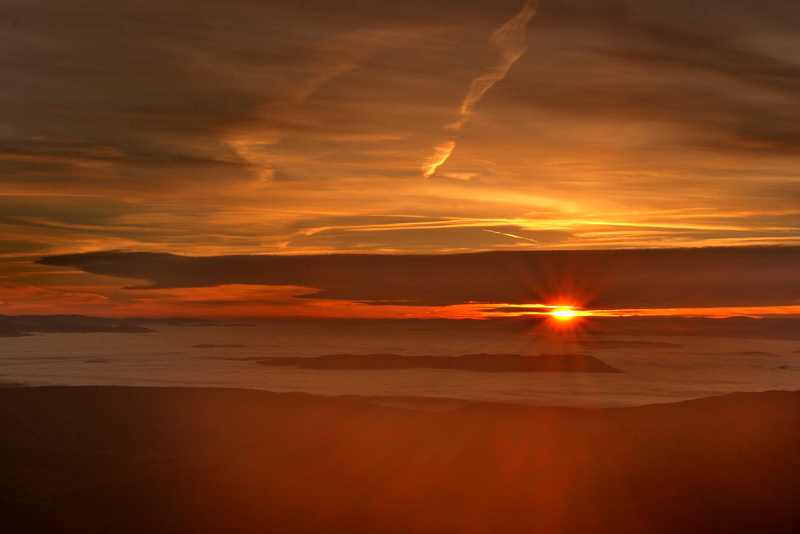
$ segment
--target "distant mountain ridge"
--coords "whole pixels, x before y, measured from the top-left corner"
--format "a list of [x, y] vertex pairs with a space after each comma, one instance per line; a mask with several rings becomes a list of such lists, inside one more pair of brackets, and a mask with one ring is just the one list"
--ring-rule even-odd
[[30, 335], [34, 333], [95, 333], [99, 332], [118, 333], [151, 333], [155, 330], [134, 324], [134, 320], [93, 317], [78, 315], [63, 315], [41, 316], [30, 315], [14, 316], [2, 315], [0, 319], [0, 337], [17, 337]]
[[100, 332], [117, 333], [150, 333], [156, 331], [143, 325], [158, 325], [198, 327], [236, 326], [255, 326], [251, 324], [229, 324], [210, 319], [184, 318], [175, 317], [169, 318], [148, 318], [144, 317], [122, 318], [114, 318], [90, 316], [75, 314], [60, 314], [56, 315], [0, 315], [0, 337], [18, 337], [30, 335], [34, 333], [96, 333]]
[[545, 354], [534, 356], [515, 354], [491, 354], [482, 353], [457, 356], [404, 356], [396, 354], [335, 354], [312, 358], [292, 357], [275, 357], [258, 360], [259, 364], [271, 366], [285, 366], [321, 370], [390, 370], [420, 368], [462, 370], [481, 372], [592, 372], [621, 373], [622, 371], [611, 366], [594, 357], [578, 354]]

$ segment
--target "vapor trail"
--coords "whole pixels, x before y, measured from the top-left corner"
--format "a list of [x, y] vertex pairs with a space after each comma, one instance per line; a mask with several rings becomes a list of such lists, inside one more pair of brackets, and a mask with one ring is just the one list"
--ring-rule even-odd
[[540, 241], [533, 239], [513, 234], [482, 228], [483, 231], [501, 235], [528, 241], [535, 243], [539, 243]]
[[472, 80], [469, 90], [461, 106], [459, 120], [444, 127], [445, 131], [451, 132], [450, 137], [437, 145], [432, 156], [426, 159], [421, 167], [423, 175], [426, 179], [435, 173], [438, 167], [442, 165], [449, 157], [455, 147], [458, 132], [469, 119], [473, 113], [474, 107], [488, 90], [496, 83], [504, 78], [510, 68], [522, 55], [527, 50], [526, 39], [526, 25], [536, 13], [536, 5], [538, 0], [528, 0], [518, 14], [497, 30], [490, 37], [489, 42], [500, 50], [500, 61], [487, 73]]

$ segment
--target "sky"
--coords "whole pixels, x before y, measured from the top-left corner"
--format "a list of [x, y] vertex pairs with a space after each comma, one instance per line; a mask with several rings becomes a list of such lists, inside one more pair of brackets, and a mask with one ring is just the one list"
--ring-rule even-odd
[[99, 315], [203, 315], [468, 316], [521, 306], [573, 306], [597, 310], [727, 310], [731, 313], [798, 313], [800, 301], [797, 264], [800, 227], [800, 3], [786, 0], [670, 0], [411, 0], [404, 2], [320, 0], [64, 1], [0, 0], [0, 313], [85, 313]]

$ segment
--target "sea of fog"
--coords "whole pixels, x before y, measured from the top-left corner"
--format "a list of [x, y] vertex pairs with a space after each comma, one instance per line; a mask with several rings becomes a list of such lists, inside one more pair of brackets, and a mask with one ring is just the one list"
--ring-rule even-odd
[[[157, 332], [142, 334], [98, 333], [43, 334], [0, 339], [0, 384], [65, 385], [201, 386], [249, 388], [279, 392], [304, 392], [323, 395], [430, 397], [529, 404], [595, 407], [639, 405], [683, 400], [740, 391], [800, 390], [800, 341], [694, 336], [593, 336], [592, 340], [622, 342], [665, 342], [672, 345], [640, 348], [594, 348], [576, 345], [567, 337], [530, 332], [495, 331], [414, 321], [409, 324], [261, 322], [252, 326], [151, 326]], [[334, 371], [270, 367], [257, 363], [257, 358], [283, 356], [318, 356], [337, 353], [459, 356], [472, 353], [514, 353], [530, 355], [560, 353], [579, 353], [595, 356], [623, 373], [489, 373], [435, 369]]]

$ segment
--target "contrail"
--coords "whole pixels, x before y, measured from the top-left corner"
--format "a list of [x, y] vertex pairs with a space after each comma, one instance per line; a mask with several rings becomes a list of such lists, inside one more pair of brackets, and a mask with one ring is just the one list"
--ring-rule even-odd
[[513, 234], [501, 232], [484, 228], [483, 227], [483, 231], [497, 234], [510, 237], [528, 241], [535, 243], [540, 243], [540, 241], [533, 239]]
[[510, 68], [522, 55], [527, 50], [526, 37], [526, 28], [527, 24], [535, 14], [538, 0], [528, 0], [519, 13], [491, 35], [489, 41], [493, 45], [500, 50], [500, 61], [487, 73], [472, 80], [469, 90], [461, 106], [460, 111], [461, 116], [459, 120], [445, 126], [444, 130], [451, 132], [450, 138], [441, 142], [435, 147], [434, 154], [425, 160], [421, 168], [423, 175], [426, 179], [434, 174], [438, 168], [447, 160], [455, 147], [458, 132], [469, 119], [473, 113], [474, 107], [488, 90], [496, 83], [504, 78]]

